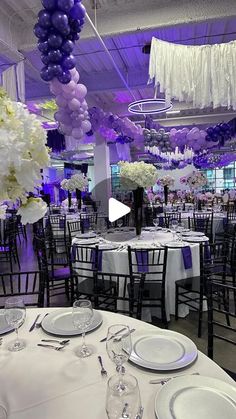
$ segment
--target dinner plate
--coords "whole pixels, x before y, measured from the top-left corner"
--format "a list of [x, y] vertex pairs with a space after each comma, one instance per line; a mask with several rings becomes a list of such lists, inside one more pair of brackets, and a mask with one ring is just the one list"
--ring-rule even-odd
[[130, 357], [130, 361], [142, 367], [154, 370], [163, 371], [180, 369], [189, 365], [197, 358], [198, 351], [196, 346], [190, 339], [183, 335], [172, 331], [159, 331], [154, 335], [147, 335], [140, 338], [133, 343], [133, 349]]
[[232, 419], [236, 417], [236, 387], [225, 382], [214, 378], [209, 377], [189, 375], [189, 376], [174, 378], [165, 384], [158, 393], [155, 399], [155, 413], [158, 419]]
[[182, 232], [182, 235], [186, 236], [195, 237], [193, 236], [201, 237], [199, 236], [204, 236], [206, 235], [202, 232], [194, 231], [189, 231], [189, 230], [185, 232]]
[[89, 232], [87, 233], [82, 234], [78, 234], [77, 233], [76, 238], [81, 239], [85, 239], [96, 238], [97, 236], [98, 235], [94, 232]]
[[110, 250], [114, 250], [118, 248], [119, 246], [117, 244], [109, 243], [100, 243], [99, 246], [99, 250], [105, 250], [109, 251]]
[[191, 237], [186, 237], [183, 239], [187, 242], [196, 242], [196, 243], [200, 242], [204, 242], [209, 241], [209, 238], [205, 236], [198, 237], [196, 236], [189, 236]]
[[4, 311], [5, 310], [0, 310], [0, 335], [2, 335], [9, 332], [14, 330], [14, 328], [13, 327], [8, 325], [5, 318]]
[[165, 246], [170, 247], [178, 248], [182, 248], [186, 246], [186, 243], [182, 242], [178, 242], [172, 241], [174, 242], [167, 242], [165, 245]]
[[[50, 334], [61, 336], [72, 336], [81, 335], [81, 331], [75, 328], [72, 319], [72, 307], [61, 309], [52, 312], [45, 317], [42, 322], [42, 327], [44, 331]], [[90, 325], [86, 330], [87, 333], [95, 329], [102, 324], [103, 319], [101, 313], [95, 310], [93, 312], [93, 317], [92, 321]]]
[[76, 243], [77, 245], [86, 246], [95, 245], [99, 243], [99, 239], [97, 238], [93, 238], [95, 239], [91, 239], [77, 240]]

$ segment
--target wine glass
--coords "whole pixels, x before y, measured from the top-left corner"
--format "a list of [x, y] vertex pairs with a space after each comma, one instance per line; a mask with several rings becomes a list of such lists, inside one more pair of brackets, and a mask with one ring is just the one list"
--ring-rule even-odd
[[109, 419], [119, 419], [124, 418], [135, 419], [139, 417], [141, 418], [141, 404], [140, 393], [138, 383], [136, 378], [130, 374], [126, 374], [124, 378], [125, 388], [122, 393], [117, 392], [117, 387], [118, 383], [117, 379], [117, 375], [113, 376], [109, 379], [107, 384], [106, 405], [106, 409], [107, 415]]
[[10, 343], [8, 347], [9, 352], [10, 351], [19, 351], [25, 348], [25, 343], [23, 340], [19, 340], [18, 335], [18, 329], [24, 322], [26, 313], [26, 309], [22, 297], [9, 297], [5, 302], [5, 309], [4, 313], [7, 324], [15, 329], [16, 335], [16, 340]]
[[132, 349], [131, 336], [129, 327], [121, 324], [116, 324], [118, 325], [113, 325], [108, 328], [107, 338], [106, 343], [106, 349], [108, 354], [110, 358], [115, 364], [119, 373], [119, 384], [117, 388], [119, 391], [123, 391], [124, 387], [123, 379], [123, 375], [122, 373], [124, 369], [123, 366], [124, 363], [127, 362], [131, 354]]
[[183, 239], [182, 234], [185, 229], [185, 225], [183, 223], [179, 222], [177, 229], [177, 233], [178, 241], [183, 242]]
[[176, 231], [178, 227], [178, 220], [176, 219], [171, 219], [169, 223], [169, 227], [170, 227], [172, 231], [173, 229], [173, 240], [175, 240], [176, 235]]
[[80, 358], [82, 358], [90, 356], [93, 352], [91, 348], [86, 345], [85, 340], [85, 332], [87, 327], [91, 324], [93, 316], [93, 310], [92, 306], [91, 301], [84, 299], [79, 299], [74, 302], [73, 307], [72, 318], [74, 326], [82, 332], [82, 336], [83, 340], [82, 344], [79, 348], [78, 352], [77, 353]]
[[123, 227], [123, 220], [124, 219], [120, 218], [116, 221], [117, 228], [119, 228], [119, 229]]

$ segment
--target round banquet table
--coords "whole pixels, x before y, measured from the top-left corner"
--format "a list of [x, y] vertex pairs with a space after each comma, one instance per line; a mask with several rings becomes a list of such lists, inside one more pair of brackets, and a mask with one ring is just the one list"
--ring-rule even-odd
[[[158, 333], [159, 328], [135, 319], [112, 313], [102, 312], [103, 322], [99, 328], [87, 335], [86, 342], [94, 347], [94, 354], [88, 358], [81, 359], [76, 356], [76, 349], [81, 343], [81, 337], [72, 337], [70, 343], [63, 351], [56, 351], [46, 348], [42, 348], [37, 346], [41, 339], [51, 338], [40, 328], [29, 333], [29, 329], [38, 313], [46, 313], [56, 309], [27, 309], [25, 324], [19, 330], [20, 337], [25, 339], [27, 347], [23, 350], [15, 353], [7, 351], [7, 343], [15, 337], [13, 333], [3, 336], [3, 343], [0, 349], [0, 405], [5, 407], [8, 419], [62, 419], [71, 418], [106, 419], [105, 403], [107, 379], [101, 376], [97, 356], [101, 355], [109, 377], [115, 373], [115, 366], [106, 353], [106, 343], [99, 340], [106, 336], [108, 326], [114, 324], [125, 324], [136, 330], [132, 335], [136, 337], [147, 334]], [[142, 369], [130, 363], [126, 364], [126, 371], [138, 379], [144, 411], [143, 419], [154, 419], [154, 399], [162, 385], [150, 385], [148, 380], [164, 377], [168, 377], [197, 372], [201, 375], [217, 378], [234, 385], [234, 381], [215, 363], [199, 351], [198, 357], [192, 365], [182, 370], [160, 373]]]
[[[166, 309], [167, 319], [169, 320], [171, 314], [175, 314], [175, 281], [190, 277], [196, 277], [200, 275], [199, 244], [186, 242], [185, 245], [190, 247], [192, 256], [192, 268], [188, 269], [184, 268], [183, 256], [180, 248], [172, 248], [168, 249], [166, 276]], [[173, 234], [164, 230], [160, 230], [156, 232], [149, 231], [147, 232], [143, 230], [140, 241], [135, 236], [129, 241], [124, 241], [125, 237], [128, 240], [129, 236], [124, 232], [121, 231], [113, 234], [107, 234], [106, 239], [111, 241], [113, 243], [128, 245], [128, 244], [142, 246], [148, 245], [150, 246], [155, 242], [156, 245], [164, 245], [173, 241]], [[125, 248], [122, 250], [118, 249], [107, 251], [103, 251], [102, 260], [102, 271], [112, 273], [129, 274], [128, 255], [127, 249]], [[189, 307], [182, 303], [179, 307], [179, 317], [186, 317], [189, 313]], [[145, 320], [149, 320], [151, 315], [145, 310]], [[79, 244], [79, 240], [75, 238], [72, 242], [74, 244]], [[156, 310], [152, 310], [153, 315], [158, 315]], [[74, 264], [74, 268], [76, 269], [76, 264]]]
[[[224, 220], [227, 220], [227, 215], [224, 213], [213, 213], [213, 239], [215, 238], [215, 234], [218, 233], [222, 233], [224, 230]], [[188, 218], [193, 218], [193, 212], [181, 212], [181, 219], [183, 223], [186, 228], [188, 227]], [[205, 211], [203, 212], [207, 214], [207, 211]], [[209, 215], [211, 215], [211, 212], [209, 212]]]

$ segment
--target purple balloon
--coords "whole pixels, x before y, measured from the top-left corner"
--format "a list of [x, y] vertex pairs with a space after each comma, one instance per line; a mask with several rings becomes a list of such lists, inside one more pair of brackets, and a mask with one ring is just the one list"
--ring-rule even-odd
[[50, 62], [55, 63], [59, 63], [62, 59], [62, 55], [60, 50], [58, 49], [56, 50], [50, 50], [48, 54], [48, 59], [49, 57]]
[[58, 76], [62, 75], [63, 71], [62, 67], [58, 64], [49, 64], [48, 66], [48, 70], [51, 71], [52, 71], [52, 72], [54, 76], [54, 77], [58, 77]]
[[74, 46], [74, 44], [71, 40], [67, 40], [62, 44], [61, 49], [64, 53], [65, 53], [69, 55], [73, 50]]
[[75, 57], [71, 54], [71, 55], [64, 57], [64, 59], [62, 61], [62, 65], [63, 69], [68, 70], [70, 70], [74, 68], [76, 63]]
[[64, 29], [68, 27], [68, 18], [66, 14], [58, 10], [54, 12], [52, 16], [52, 23], [55, 28], [61, 32]]
[[42, 54], [41, 56], [41, 60], [46, 67], [48, 65], [50, 61], [48, 55], [46, 54]]
[[82, 3], [78, 3], [74, 5], [70, 11], [70, 16], [74, 19], [83, 19], [85, 17], [86, 11], [86, 10]]
[[62, 10], [62, 11], [69, 12], [71, 8], [72, 8], [74, 4], [74, 0], [58, 0], [58, 8]]
[[47, 11], [43, 9], [38, 14], [38, 23], [44, 28], [49, 28], [51, 25], [51, 16], [50, 12]]
[[80, 128], [73, 128], [72, 132], [72, 136], [76, 139], [80, 139], [82, 138], [84, 134], [82, 129]]
[[57, 95], [56, 98], [56, 103], [59, 107], [63, 107], [63, 108], [67, 106], [67, 100], [62, 96], [64, 95], [59, 94], [61, 95]]
[[[62, 87], [63, 92], [73, 94], [74, 97], [76, 85], [72, 79], [71, 82], [65, 86]], [[70, 71], [71, 77], [72, 75]]]
[[62, 75], [59, 76], [58, 79], [62, 84], [68, 84], [71, 80], [71, 75], [69, 71], [64, 71], [63, 70]]
[[52, 80], [54, 76], [52, 71], [50, 71], [52, 70], [47, 68], [49, 67], [43, 67], [40, 73], [40, 75], [43, 80], [47, 82]]
[[60, 129], [64, 134], [65, 135], [71, 135], [72, 129], [72, 127], [68, 125], [62, 124], [60, 124]]
[[90, 131], [91, 129], [91, 125], [90, 121], [86, 120], [81, 122], [81, 126], [83, 130], [85, 133]]
[[35, 36], [41, 40], [41, 41], [45, 41], [46, 40], [48, 36], [48, 32], [47, 29], [46, 29], [42, 27], [37, 23], [34, 27], [34, 32]]
[[77, 98], [83, 99], [86, 96], [87, 92], [87, 88], [82, 84], [78, 84], [76, 87], [76, 94]]
[[51, 48], [55, 48], [56, 49], [61, 47], [63, 40], [63, 38], [58, 34], [57, 34], [53, 33], [55, 34], [50, 34], [48, 38], [48, 43]]
[[81, 121], [76, 119], [75, 118], [72, 122], [72, 127], [75, 128], [81, 128]]
[[48, 52], [49, 46], [47, 41], [43, 41], [45, 42], [38, 42], [38, 48], [40, 52], [44, 53], [44, 54]]
[[68, 106], [70, 110], [71, 109], [73, 111], [77, 111], [80, 107], [80, 102], [75, 98], [72, 99], [72, 100], [68, 102]]
[[45, 9], [49, 10], [53, 10], [56, 9], [57, 5], [57, 0], [40, 0], [42, 1], [42, 5], [46, 8]]

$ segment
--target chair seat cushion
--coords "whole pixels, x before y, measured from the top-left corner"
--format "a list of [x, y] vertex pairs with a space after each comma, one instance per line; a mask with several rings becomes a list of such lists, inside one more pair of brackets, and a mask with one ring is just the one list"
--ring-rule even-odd
[[70, 271], [69, 267], [64, 267], [62, 268], [54, 269], [54, 276], [51, 271], [49, 272], [50, 278], [51, 279], [66, 279], [70, 278]]

